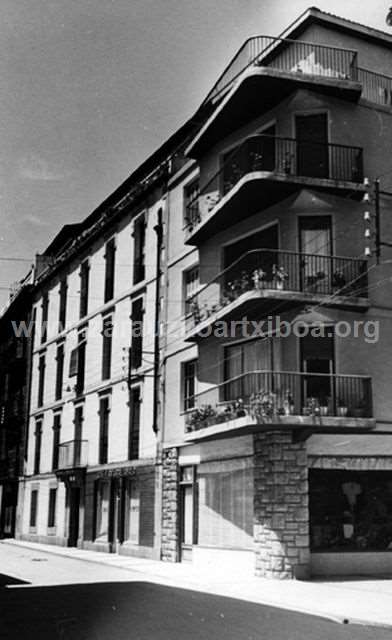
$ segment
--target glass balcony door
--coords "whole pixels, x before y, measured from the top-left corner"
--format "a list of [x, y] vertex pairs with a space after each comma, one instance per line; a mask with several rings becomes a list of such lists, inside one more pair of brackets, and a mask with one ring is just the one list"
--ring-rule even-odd
[[329, 178], [328, 135], [327, 113], [320, 114], [298, 115], [295, 120], [296, 129], [297, 151], [297, 175], [310, 177]]
[[328, 293], [331, 289], [332, 267], [332, 221], [330, 216], [303, 216], [299, 218], [299, 240], [301, 257], [300, 258], [301, 285], [303, 290], [312, 293]]
[[335, 400], [334, 376], [335, 368], [334, 343], [333, 326], [324, 329], [329, 335], [317, 337], [310, 335], [301, 338], [300, 348], [301, 352], [302, 370], [305, 374], [312, 374], [303, 376], [303, 384], [302, 399], [303, 407], [310, 405], [327, 407], [333, 408]]

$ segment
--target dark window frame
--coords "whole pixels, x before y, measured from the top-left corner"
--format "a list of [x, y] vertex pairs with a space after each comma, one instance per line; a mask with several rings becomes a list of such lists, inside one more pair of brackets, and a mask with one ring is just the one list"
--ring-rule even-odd
[[110, 379], [111, 375], [112, 356], [113, 320], [113, 315], [108, 315], [103, 318], [102, 333], [102, 353], [101, 372], [101, 376], [102, 380], [106, 380]]
[[48, 525], [47, 523], [48, 528], [54, 528], [56, 525], [56, 521], [57, 491], [57, 487], [49, 487], [48, 514]]
[[[182, 401], [182, 410], [187, 411], [194, 408], [194, 396], [196, 395], [198, 360], [198, 358], [194, 358], [192, 359], [181, 363], [181, 369], [182, 391], [181, 395]], [[193, 381], [193, 393], [188, 393], [189, 388], [192, 386], [192, 379]], [[193, 375], [191, 376], [186, 370], [193, 368]]]
[[53, 420], [53, 434], [52, 457], [52, 470], [58, 469], [59, 461], [59, 452], [61, 429], [61, 413], [55, 413]]
[[112, 238], [106, 243], [104, 257], [105, 261], [105, 272], [104, 295], [104, 303], [106, 303], [113, 299], [114, 295], [115, 283], [115, 263], [116, 245], [115, 238]]
[[110, 396], [102, 396], [99, 401], [99, 464], [108, 464], [109, 426], [110, 404]]
[[34, 474], [37, 475], [40, 473], [41, 460], [42, 438], [42, 420], [37, 420], [35, 425], [35, 429], [34, 436], [35, 436], [34, 443]]
[[129, 460], [139, 459], [140, 433], [141, 404], [142, 404], [141, 386], [136, 386], [131, 388], [130, 393], [130, 403], [129, 426], [128, 456]]
[[135, 219], [133, 231], [132, 235], [134, 240], [133, 245], [133, 284], [137, 284], [145, 279], [145, 256], [146, 234], [146, 219], [145, 214], [141, 214]]
[[59, 296], [59, 333], [65, 329], [66, 325], [67, 300], [67, 292], [68, 288], [67, 279], [66, 277], [60, 281]]
[[88, 258], [81, 263], [79, 275], [80, 279], [80, 292], [79, 315], [79, 319], [85, 317], [88, 313], [89, 289], [89, 276], [90, 266]]
[[39, 355], [38, 368], [38, 383], [37, 406], [42, 407], [44, 403], [45, 381], [46, 358], [46, 354], [44, 353]]
[[30, 501], [30, 508], [29, 527], [32, 528], [36, 528], [37, 523], [38, 501], [38, 489], [33, 489], [31, 490]]
[[56, 370], [55, 393], [55, 400], [61, 400], [63, 391], [64, 370], [65, 352], [65, 346], [63, 342], [57, 345], [56, 356]]

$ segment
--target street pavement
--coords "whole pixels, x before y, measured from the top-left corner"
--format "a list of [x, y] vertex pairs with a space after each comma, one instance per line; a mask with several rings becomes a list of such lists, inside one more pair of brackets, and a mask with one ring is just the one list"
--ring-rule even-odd
[[[23, 545], [7, 542], [0, 543], [0, 640], [33, 640], [156, 640], [226, 639], [231, 640], [382, 640], [391, 639], [391, 629], [347, 624], [289, 610], [259, 603], [273, 595], [275, 586], [255, 578], [251, 584], [239, 579], [236, 593], [228, 598], [229, 584], [215, 574], [210, 583], [189, 566], [174, 565], [174, 570], [162, 563], [76, 550], [53, 548], [50, 553], [41, 545]], [[363, 604], [374, 594], [382, 602], [385, 592], [392, 598], [391, 580], [377, 582], [378, 589], [376, 593], [370, 591], [373, 584], [356, 581], [354, 589], [334, 584], [330, 587], [339, 592], [341, 601], [352, 589]], [[282, 588], [287, 584], [324, 586], [317, 583], [286, 582], [277, 584]], [[253, 586], [253, 598], [248, 596]]]

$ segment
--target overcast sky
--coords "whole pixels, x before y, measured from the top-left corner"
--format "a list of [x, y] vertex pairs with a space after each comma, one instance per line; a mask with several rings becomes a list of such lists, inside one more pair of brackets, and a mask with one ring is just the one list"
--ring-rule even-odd
[[[194, 112], [223, 68], [247, 37], [258, 34], [277, 35], [312, 3], [297, 0], [0, 0], [0, 69], [1, 79], [0, 122], [0, 257], [19, 257], [33, 260], [35, 252], [42, 252], [63, 224], [82, 220], [126, 178], [128, 174]], [[318, 8], [391, 32], [384, 21], [391, 1], [319, 0]], [[4, 289], [26, 272], [29, 263], [0, 262], [0, 307], [7, 300], [8, 292]]]

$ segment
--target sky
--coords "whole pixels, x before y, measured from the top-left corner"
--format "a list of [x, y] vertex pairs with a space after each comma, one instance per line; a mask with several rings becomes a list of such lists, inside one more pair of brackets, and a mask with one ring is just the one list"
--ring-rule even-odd
[[[313, 2], [299, 0], [0, 0], [0, 204], [0, 307], [6, 302], [11, 285], [26, 273], [36, 253], [41, 253], [64, 224], [82, 220], [119, 185], [128, 175], [196, 110], [225, 66], [246, 39], [253, 35], [277, 35]], [[318, 8], [392, 33], [384, 21], [391, 1], [319, 0], [315, 4]], [[20, 258], [27, 262], [1, 260], [1, 258]]]

